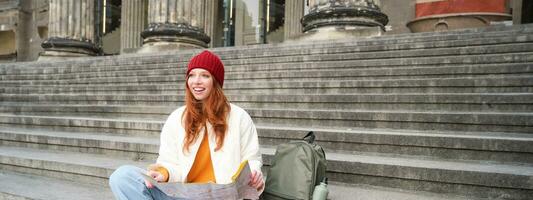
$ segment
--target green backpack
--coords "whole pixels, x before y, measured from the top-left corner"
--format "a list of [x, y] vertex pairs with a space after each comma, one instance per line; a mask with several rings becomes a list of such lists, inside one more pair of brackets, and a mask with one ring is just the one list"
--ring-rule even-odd
[[276, 152], [271, 162], [271, 166], [267, 175], [265, 189], [261, 199], [268, 200], [293, 199], [301, 199], [306, 200], [312, 198], [313, 191], [316, 185], [320, 184], [320, 181], [324, 179], [326, 171], [326, 160], [324, 150], [318, 145], [314, 143], [315, 137], [314, 132], [310, 132], [300, 141], [294, 141], [284, 144], [278, 145]]

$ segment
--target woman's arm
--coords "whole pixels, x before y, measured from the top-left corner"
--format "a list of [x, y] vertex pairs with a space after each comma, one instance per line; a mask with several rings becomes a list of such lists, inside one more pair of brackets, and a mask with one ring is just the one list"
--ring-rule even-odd
[[250, 181], [249, 185], [257, 189], [262, 192], [264, 188], [264, 183], [262, 174], [261, 170], [262, 164], [262, 159], [259, 147], [257, 131], [250, 116], [245, 112], [242, 116], [240, 125], [241, 135], [240, 137], [242, 161], [247, 160], [250, 166], [252, 173], [250, 177], [251, 181]]
[[177, 182], [182, 180], [182, 174], [180, 169], [179, 154], [180, 151], [178, 141], [178, 136], [181, 125], [181, 117], [178, 110], [170, 115], [164, 125], [161, 132], [160, 141], [159, 156], [156, 163], [162, 166], [167, 170], [169, 175], [168, 180], [170, 182]]
[[259, 149], [259, 147], [257, 131], [250, 116], [246, 112], [242, 116], [240, 126], [240, 138], [241, 150], [240, 148], [241, 154], [241, 161], [248, 160], [251, 170], [261, 172], [262, 162], [262, 158]]

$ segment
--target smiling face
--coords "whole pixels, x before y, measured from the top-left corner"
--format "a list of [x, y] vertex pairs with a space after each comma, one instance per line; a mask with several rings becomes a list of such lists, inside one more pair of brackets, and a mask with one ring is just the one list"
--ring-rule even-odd
[[201, 101], [207, 98], [213, 89], [214, 79], [210, 72], [204, 69], [200, 68], [195, 68], [190, 71], [187, 77], [187, 85], [196, 100]]

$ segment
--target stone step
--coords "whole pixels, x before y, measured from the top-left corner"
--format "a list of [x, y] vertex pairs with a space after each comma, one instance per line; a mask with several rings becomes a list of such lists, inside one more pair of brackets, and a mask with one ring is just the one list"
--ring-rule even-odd
[[468, 200], [476, 200], [479, 198], [472, 197], [468, 197], [451, 194], [440, 194], [427, 192], [416, 190], [409, 190], [393, 188], [375, 186], [360, 184], [350, 184], [334, 182], [330, 182], [328, 185], [329, 193], [327, 199], [334, 200], [346, 199], [347, 200]]
[[233, 48], [213, 49], [225, 60], [231, 60], [251, 58], [258, 58], [268, 56], [272, 57], [293, 55], [316, 54], [326, 54], [352, 52], [368, 52], [372, 51], [376, 52], [398, 50], [411, 50], [455, 47], [455, 48], [479, 46], [484, 45], [492, 45], [527, 42], [531, 39], [529, 36], [532, 32], [500, 32], [489, 35], [481, 35], [477, 34], [463, 35], [456, 35], [452, 37], [430, 38], [427, 37], [400, 39], [373, 38], [368, 40], [329, 40], [324, 43], [319, 42], [305, 43], [285, 43], [269, 45], [269, 44], [260, 46], [265, 51], [258, 51], [258, 47], [254, 46], [239, 48]]
[[117, 157], [113, 157], [96, 154], [40, 149], [6, 146], [0, 146], [0, 169], [21, 173], [40, 175], [51, 177], [55, 177], [72, 181], [101, 185], [104, 186], [108, 185], [108, 178], [115, 169], [122, 165], [133, 165], [144, 168], [155, 161], [144, 161], [140, 162]]
[[[0, 174], [0, 199], [11, 200], [70, 200], [74, 196], [80, 200], [91, 200], [114, 199], [113, 195], [107, 186], [88, 184], [43, 176], [16, 173], [3, 170]], [[328, 185], [329, 194], [327, 199], [336, 200], [396, 200], [466, 200], [471, 198], [453, 195], [440, 194], [417, 191], [400, 190], [398, 189], [363, 185], [347, 184], [330, 181]]]
[[410, 156], [418, 156], [442, 159], [463, 160], [491, 161], [495, 162], [516, 164], [521, 163], [533, 164], [533, 135], [529, 133], [487, 132], [444, 131], [426, 130], [378, 129], [367, 129], [356, 127], [349, 128], [327, 127], [320, 128], [271, 126], [259, 124], [257, 126], [261, 144], [273, 146], [295, 140], [299, 140], [305, 136], [308, 131], [314, 131], [317, 143], [324, 147], [327, 152], [346, 152], [359, 153], [364, 152], [370, 154], [376, 153], [381, 154], [390, 154]]
[[487, 112], [464, 112], [424, 111], [426, 112], [375, 110], [353, 110], [341, 111], [319, 110], [298, 110], [276, 109], [246, 109], [256, 123], [265, 124], [281, 125], [297, 127], [338, 127], [351, 128], [355, 127], [370, 128], [386, 128], [424, 130], [445, 130], [468, 131], [487, 131], [520, 132], [529, 133], [533, 132], [533, 113], [517, 113]]
[[[433, 64], [438, 65], [464, 63], [462, 64], [491, 63], [505, 63], [518, 62], [528, 60], [530, 53], [517, 53], [511, 54], [507, 52], [504, 54], [501, 53], [489, 54], [490, 51], [478, 48], [480, 52], [487, 55], [462, 55], [458, 54], [456, 49], [449, 47], [447, 51], [454, 55], [431, 57], [426, 56], [422, 57], [409, 51], [413, 55], [410, 57], [394, 57], [395, 54], [386, 53], [386, 58], [361, 60], [360, 56], [357, 63], [349, 63], [350, 66], [341, 65], [335, 68], [350, 67], [376, 67], [404, 65], [408, 66]], [[95, 66], [95, 61], [89, 66], [83, 66], [84, 63], [78, 60], [69, 61], [77, 64], [65, 63], [54, 63], [50, 66], [46, 66], [47, 63], [43, 63], [39, 62], [39, 65], [34, 67], [32, 63], [24, 63], [24, 65], [10, 65], [6, 64], [0, 65], [0, 75], [3, 70], [5, 75], [15, 74], [20, 75], [59, 74], [73, 74], [93, 72], [99, 72], [158, 69], [168, 70], [170, 69], [185, 68], [187, 60], [182, 63], [174, 63], [167, 60], [172, 58], [166, 58], [166, 60], [155, 60], [149, 63], [143, 64], [132, 64], [104, 63], [107, 65]], [[300, 69], [302, 64], [308, 65], [313, 63], [326, 61], [336, 63], [346, 63], [348, 58], [353, 59], [357, 59], [357, 52], [348, 55], [340, 57], [332, 58], [338, 54], [322, 55], [291, 56], [289, 57], [272, 59], [268, 58], [267, 62], [258, 62], [253, 64], [239, 65], [234, 65], [225, 60], [226, 70], [228, 73], [234, 71], [262, 71], [292, 69], [290, 65], [295, 64], [297, 69]], [[136, 60], [150, 58], [148, 55], [142, 57], [130, 58], [130, 60]], [[321, 68], [322, 63], [319, 63], [307, 69]], [[241, 62], [248, 62], [256, 59], [246, 59]], [[374, 57], [377, 53], [365, 53]], [[497, 47], [493, 51], [502, 52]], [[527, 44], [520, 48], [529, 48]], [[423, 50], [420, 53], [433, 51]], [[332, 59], [341, 59], [339, 60], [330, 60]], [[511, 51], [516, 52], [516, 50]]]
[[[504, 29], [489, 29], [480, 28], [470, 29], [465, 29], [458, 31], [434, 32], [398, 34], [392, 35], [386, 35], [378, 37], [350, 39], [344, 39], [321, 41], [302, 42], [270, 44], [261, 45], [268, 48], [289, 49], [291, 45], [296, 49], [300, 49], [304, 48], [315, 49], [325, 48], [335, 46], [373, 46], [390, 44], [411, 43], [421, 43], [429, 41], [444, 41], [463, 40], [483, 38], [494, 38], [507, 37], [516, 35], [527, 34], [533, 32], [533, 27], [526, 24], [503, 28]], [[234, 55], [239, 49], [231, 48], [222, 48], [220, 54], [225, 56], [227, 54]], [[258, 48], [255, 46], [244, 46], [239, 48], [240, 49], [250, 51]], [[238, 57], [245, 56], [243, 55], [239, 55]]]
[[[358, 127], [377, 128], [381, 127], [409, 129], [426, 130], [434, 129], [441, 130], [446, 126], [451, 130], [464, 130], [468, 131], [480, 128], [479, 130], [510, 131], [526, 132], [532, 128], [533, 116], [532, 112], [511, 113], [505, 112], [475, 112], [425, 111], [391, 110], [357, 110], [353, 109], [342, 110], [290, 109], [246, 108], [248, 112], [256, 122], [267, 124], [290, 124], [294, 126], [339, 127]], [[125, 118], [163, 120], [176, 108], [155, 106], [148, 107], [144, 106], [89, 106], [83, 105], [61, 106], [46, 106], [32, 106], [4, 107], [0, 108], [0, 112], [18, 114], [25, 116], [33, 115], [42, 116], [58, 116], [87, 117], [96, 118], [100, 117], [109, 119], [118, 118]], [[11, 121], [2, 121], [4, 123], [11, 123]]]
[[[252, 83], [246, 84], [230, 82], [224, 85], [225, 94], [341, 94], [376, 93], [504, 93], [514, 93], [533, 92], [533, 79], [531, 75], [515, 75], [513, 76], [493, 77], [481, 78], [440, 78], [385, 80], [355, 80], [333, 81], [257, 81]], [[112, 85], [44, 85], [12, 87], [7, 86], [0, 88], [0, 93], [11, 94], [37, 93], [38, 94], [110, 94], [170, 94], [183, 93], [184, 84], [133, 85], [127, 84], [114, 84]]]
[[[457, 36], [450, 38], [450, 40], [440, 41], [429, 40], [430, 44], [420, 43], [421, 41], [415, 44], [400, 44], [403, 42], [394, 41], [390, 42], [384, 46], [379, 46], [374, 42], [382, 40], [373, 39], [369, 44], [348, 43], [344, 41], [337, 42], [333, 44], [328, 44], [330, 47], [311, 46], [314, 44], [309, 44], [306, 46], [300, 46], [292, 44], [287, 44], [270, 47], [267, 45], [263, 45], [259, 48], [248, 49], [245, 47], [213, 49], [215, 52], [220, 54], [226, 65], [233, 65], [233, 61], [240, 63], [242, 59], [236, 60], [241, 57], [231, 57], [230, 55], [244, 55], [243, 60], [249, 60], [258, 56], [263, 56], [271, 57], [278, 54], [286, 56], [305, 55], [314, 55], [349, 52], [374, 51], [392, 50], [415, 49], [426, 49], [418, 53], [426, 54], [428, 48], [441, 47], [453, 47], [450, 52], [457, 51], [457, 47], [464, 47], [460, 52], [466, 52], [465, 48], [478, 48], [474, 46], [485, 44], [503, 44], [513, 42], [527, 42], [533, 39], [528, 32], [521, 35], [514, 36], [507, 34], [500, 34], [500, 38], [486, 38], [478, 36], [456, 40]], [[21, 74], [30, 72], [40, 74], [50, 72], [72, 73], [92, 71], [96, 70], [101, 71], [107, 70], [97, 66], [102, 66], [106, 68], [110, 65], [136, 65], [139, 67], [149, 64], [158, 63], [158, 64], [175, 63], [170, 66], [184, 66], [193, 53], [197, 53], [197, 49], [192, 51], [183, 51], [186, 53], [173, 52], [167, 55], [148, 55], [141, 57], [135, 56], [133, 60], [131, 57], [125, 56], [84, 59], [75, 59], [78, 61], [76, 65], [72, 65], [67, 62], [55, 62], [25, 63], [25, 67], [21, 67], [11, 64], [4, 64], [4, 68], [0, 68], [0, 74]], [[287, 46], [289, 50], [283, 51], [279, 49], [284, 46]], [[401, 56], [398, 54], [390, 54], [386, 57], [397, 56]], [[349, 45], [350, 51], [343, 45]], [[478, 51], [487, 53], [487, 51], [479, 49]], [[377, 55], [375, 52], [368, 55]], [[315, 49], [311, 51], [305, 49]], [[248, 52], [243, 54], [242, 51]], [[269, 53], [264, 52], [272, 52], [275, 54]], [[297, 54], [294, 52], [302, 52]], [[529, 48], [525, 46], [522, 48]], [[337, 50], [336, 48], [342, 48]]]
[[[328, 176], [330, 180], [340, 182], [366, 184], [387, 187], [394, 187], [408, 190], [413, 188], [424, 191], [442, 193], [451, 193], [485, 198], [496, 197], [504, 195], [514, 199], [524, 198], [533, 194], [533, 184], [527, 181], [533, 176], [533, 167], [503, 164], [483, 163], [472, 163], [465, 161], [449, 161], [422, 159], [418, 158], [377, 155], [362, 155], [335, 153], [327, 153], [328, 163]], [[64, 152], [16, 147], [2, 146], [0, 150], [0, 164], [4, 170], [36, 174], [49, 176], [55, 173], [62, 173], [62, 178], [91, 183], [105, 185], [111, 172], [121, 164], [133, 164], [144, 168], [149, 162], [142, 163], [97, 155], [84, 153]], [[274, 148], [261, 148], [267, 165], [274, 152]], [[405, 183], [397, 185], [388, 185], [391, 181]]]
[[52, 130], [44, 128], [19, 128], [15, 126], [0, 126], [0, 144], [10, 146], [39, 149], [66, 151], [106, 155], [114, 157], [120, 157], [126, 159], [140, 161], [155, 161], [158, 155], [159, 145], [159, 135], [151, 137], [145, 137], [133, 136], [122, 134], [109, 134], [98, 132], [73, 132]]
[[15, 126], [21, 128], [30, 128], [51, 130], [55, 131], [78, 132], [109, 133], [111, 134], [137, 136], [158, 137], [162, 127], [164, 120], [143, 119], [123, 118], [117, 118], [109, 119], [98, 117], [85, 117], [63, 116], [48, 116], [26, 115], [18, 115], [0, 114], [0, 125], [4, 125]]
[[[513, 63], [511, 64], [500, 64], [469, 66], [446, 66], [424, 67], [393, 67], [375, 68], [331, 69], [317, 69], [301, 71], [290, 71], [286, 70], [276, 71], [241, 72], [229, 73], [225, 74], [225, 82], [243, 82], [273, 80], [291, 80], [314, 81], [337, 80], [372, 80], [422, 78], [458, 78], [463, 77], [475, 78], [503, 76], [517, 74], [533, 74], [532, 63]], [[125, 71], [72, 74], [52, 74], [30, 75], [7, 75], [0, 77], [0, 83], [7, 86], [34, 85], [61, 85], [84, 84], [98, 85], [113, 84], [166, 84], [170, 83], [183, 82], [185, 71], [181, 70], [140, 70], [138, 71]]]
[[83, 183], [76, 181], [69, 181], [54, 177], [49, 177], [36, 175], [16, 173], [8, 171], [2, 170], [0, 172], [0, 199], [7, 200], [69, 200], [73, 199], [82, 200], [102, 200], [106, 199], [110, 200], [115, 198], [114, 197], [109, 187], [99, 185]]
[[[341, 110], [401, 110], [422, 111], [426, 110], [439, 111], [465, 111], [520, 112], [533, 112], [533, 93], [494, 93], [490, 94], [468, 93], [402, 93], [400, 94], [359, 94], [309, 95], [227, 95], [229, 101], [244, 108], [281, 109], [318, 109]], [[0, 94], [1, 109], [14, 109], [21, 106], [43, 106], [54, 107], [82, 105], [87, 106], [136, 106], [165, 107], [170, 110], [183, 105], [184, 95], [116, 95], [112, 94], [90, 95], [48, 94], [41, 95], [33, 94]]]
[[[256, 123], [301, 127], [341, 127], [350, 128], [354, 127], [375, 128], [391, 128], [425, 130], [490, 131], [519, 132], [533, 132], [533, 114], [526, 112], [521, 113], [511, 112], [466, 112], [432, 111], [384, 110], [324, 110], [284, 109], [262, 109], [246, 108], [248, 112]], [[118, 128], [130, 126], [132, 122], [128, 119], [141, 122], [145, 119], [152, 119], [152, 123], [165, 120], [169, 113], [174, 110], [167, 107], [117, 106], [75, 106], [51, 107], [47, 106], [35, 107], [29, 106], [25, 107], [13, 107], [1, 108], [6, 110], [13, 108], [15, 114], [4, 113], [0, 115], [0, 123], [9, 123], [24, 124], [28, 121], [37, 125], [51, 120], [59, 125], [67, 123], [82, 124], [90, 124], [103, 121], [111, 126], [121, 124]], [[38, 117], [44, 121], [38, 120], [31, 122], [30, 117]]]
[[468, 67], [473, 66], [481, 66], [493, 64], [501, 64], [533, 62], [533, 53], [529, 52], [523, 53], [504, 53], [492, 54], [444, 56], [434, 57], [409, 57], [354, 60], [320, 60], [320, 56], [294, 57], [295, 61], [274, 63], [271, 62], [229, 66], [225, 69], [235, 72], [248, 72], [271, 71], [303, 71], [319, 69], [349, 69], [360, 68], [371, 69], [403, 67], [425, 67], [452, 66], [450, 67], [464, 66]]
[[[533, 176], [533, 166], [497, 164], [488, 162], [484, 163], [473, 162], [424, 159], [413, 157], [399, 157], [395, 155], [386, 156], [382, 155], [362, 155], [327, 153], [328, 161], [328, 178], [336, 181], [343, 182], [365, 184], [414, 190], [441, 193], [449, 193], [492, 199], [527, 199], [533, 196], [533, 186], [530, 180]], [[344, 171], [344, 169], [350, 169], [348, 173], [332, 173]]]
[[[522, 43], [524, 44], [502, 45], [495, 45], [475, 47], [455, 47], [439, 49], [402, 50], [391, 51], [373, 52], [372, 51], [366, 52], [367, 51], [360, 52], [356, 50], [354, 52], [342, 53], [321, 54], [313, 55], [287, 56], [271, 57], [266, 57], [249, 59], [229, 60], [224, 62], [225, 65], [236, 67], [240, 67], [236, 65], [274, 64], [279, 63], [309, 62], [332, 61], [343, 61], [348, 60], [353, 61], [376, 60], [382, 60], [400, 58], [431, 58], [447, 56], [468, 56], [494, 54], [515, 53], [531, 52], [533, 50], [531, 43]], [[533, 36], [531, 36], [531, 40], [533, 40]]]
[[[467, 35], [473, 33], [490, 33], [506, 31], [529, 31], [533, 30], [532, 24], [515, 24], [509, 26], [505, 25], [501, 26], [502, 25], [493, 25], [484, 27], [474, 28], [469, 28], [459, 29], [441, 32], [426, 32], [416, 33], [416, 35], [421, 36], [425, 36], [438, 37], [450, 35]], [[408, 38], [413, 33], [401, 33], [403, 34], [385, 35], [383, 37], [397, 38], [395, 37], [404, 38]]]
[[[441, 159], [489, 161], [501, 163], [533, 165], [533, 135], [517, 133], [426, 131], [379, 129], [329, 129], [284, 127], [280, 126], [265, 126], [257, 124], [260, 144], [270, 146], [300, 139], [310, 130], [315, 131], [317, 143], [324, 147], [327, 152], [365, 153], [395, 154], [399, 155], [429, 157]], [[98, 132], [82, 132], [60, 131], [45, 128], [29, 127], [22, 128], [11, 125], [1, 125], [0, 130], [0, 140], [2, 145], [90, 153], [117, 156], [134, 160], [155, 160], [158, 150], [159, 139], [157, 134], [150, 137], [129, 135], [109, 134]]]

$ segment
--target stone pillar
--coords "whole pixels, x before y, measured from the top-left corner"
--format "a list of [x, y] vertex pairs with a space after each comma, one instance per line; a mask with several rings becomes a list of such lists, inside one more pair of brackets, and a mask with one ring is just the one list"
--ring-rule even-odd
[[205, 0], [150, 0], [148, 7], [148, 27], [140, 34], [144, 38], [141, 53], [150, 52], [159, 52], [180, 49], [205, 48], [211, 39], [204, 33], [205, 15]]
[[146, 14], [147, 4], [148, 4], [147, 0], [122, 0], [121, 21], [121, 53], [135, 53], [137, 48], [141, 47], [142, 43], [141, 33], [146, 27]]
[[[215, 38], [216, 34], [216, 28], [217, 22], [219, 1], [213, 0], [207, 0], [205, 3], [205, 9], [206, 15], [205, 19], [204, 30], [206, 35], [213, 40], [215, 40], [212, 38]], [[209, 47], [214, 47], [214, 43], [213, 41], [209, 43]]]
[[512, 16], [513, 24], [521, 24], [522, 22], [522, 8], [523, 0], [512, 0], [511, 3], [512, 3], [511, 8], [512, 6]]
[[68, 57], [89, 56], [93, 56], [98, 54], [100, 50], [95, 44], [95, 31], [94, 16], [95, 0], [78, 0], [74, 1], [70, 0], [50, 0], [49, 7], [49, 27], [48, 38], [41, 45], [45, 50], [38, 59], [41, 60], [52, 57]]
[[305, 40], [324, 39], [334, 39], [350, 37], [365, 37], [382, 35], [385, 30], [384, 26], [388, 23], [388, 17], [380, 11], [378, 0], [308, 0], [310, 12], [302, 18], [302, 24], [304, 33], [306, 33]]
[[285, 9], [284, 40], [287, 40], [295, 38], [301, 35], [302, 35], [302, 26], [300, 20], [304, 15], [304, 10], [305, 0], [291, 0], [285, 2]]

